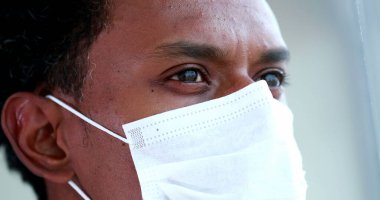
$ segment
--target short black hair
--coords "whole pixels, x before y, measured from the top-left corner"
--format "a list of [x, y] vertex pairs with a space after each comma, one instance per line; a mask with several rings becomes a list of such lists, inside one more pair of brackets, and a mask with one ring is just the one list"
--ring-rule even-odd
[[[22, 91], [34, 91], [38, 85], [44, 85], [47, 91], [57, 87], [64, 93], [78, 97], [82, 84], [87, 73], [87, 52], [97, 37], [106, 27], [109, 21], [110, 3], [106, 0], [62, 0], [58, 1], [44, 0], [31, 0], [11, 6], [3, 4], [0, 8], [0, 108], [1, 110], [7, 98], [14, 93]], [[23, 180], [32, 186], [39, 199], [47, 199], [45, 184], [43, 179], [34, 175], [22, 164], [13, 151], [9, 142], [1, 129], [0, 134], [0, 145], [5, 147], [8, 164], [10, 169], [20, 172]]]

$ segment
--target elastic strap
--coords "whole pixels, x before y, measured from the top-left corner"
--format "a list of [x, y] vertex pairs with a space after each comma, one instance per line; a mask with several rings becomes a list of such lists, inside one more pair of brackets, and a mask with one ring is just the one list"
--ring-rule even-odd
[[80, 189], [78, 185], [76, 184], [71, 180], [69, 180], [68, 183], [84, 200], [91, 200], [85, 193], [84, 191]]
[[87, 117], [70, 106], [57, 98], [51, 95], [47, 95], [46, 97], [59, 105], [68, 111], [85, 121], [93, 126], [118, 139], [128, 144], [131, 144], [131, 141], [113, 132], [96, 122]]

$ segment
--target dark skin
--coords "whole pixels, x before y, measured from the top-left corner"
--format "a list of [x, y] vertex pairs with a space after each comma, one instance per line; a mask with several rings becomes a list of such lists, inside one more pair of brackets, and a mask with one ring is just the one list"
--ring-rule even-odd
[[[112, 21], [110, 27], [101, 33], [89, 52], [88, 60], [90, 64], [89, 71], [82, 90], [82, 96], [79, 101], [55, 88], [52, 94], [116, 133], [123, 136], [122, 125], [132, 121], [159, 113], [221, 97], [234, 92], [258, 80], [265, 79], [271, 81], [270, 88], [274, 97], [280, 99], [283, 95], [282, 77], [286, 74], [287, 51], [276, 21], [266, 2], [262, 0], [246, 0], [236, 1], [224, 0], [212, 1], [200, 0], [162, 1], [148, 0], [138, 1], [114, 0], [112, 8]], [[46, 180], [49, 199], [81, 199], [66, 183], [73, 179], [92, 199], [141, 199], [140, 187], [128, 145], [94, 128], [49, 100], [39, 95], [43, 85], [32, 93], [16, 93], [9, 98], [2, 112], [2, 126], [15, 151], [24, 164], [33, 172]]]

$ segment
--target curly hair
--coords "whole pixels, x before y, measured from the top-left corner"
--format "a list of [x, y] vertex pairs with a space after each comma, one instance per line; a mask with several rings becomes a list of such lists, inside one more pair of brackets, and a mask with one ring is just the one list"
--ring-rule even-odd
[[[1, 5], [0, 10], [0, 22], [1, 26], [0, 35], [0, 106], [1, 110], [7, 98], [14, 93], [22, 91], [34, 91], [38, 85], [44, 84], [48, 90], [58, 88], [66, 94], [72, 95], [78, 98], [82, 84], [87, 72], [87, 53], [91, 45], [97, 37], [107, 25], [109, 16], [110, 7], [107, 0], [70, 0], [62, 1], [34, 0], [22, 5], [12, 6]], [[16, 156], [4, 134], [1, 129], [0, 134], [0, 147], [4, 147], [6, 151], [6, 156], [9, 168], [21, 173], [22, 179], [31, 185], [36, 193], [39, 199], [47, 199], [45, 184], [43, 179], [32, 174], [20, 161]]]

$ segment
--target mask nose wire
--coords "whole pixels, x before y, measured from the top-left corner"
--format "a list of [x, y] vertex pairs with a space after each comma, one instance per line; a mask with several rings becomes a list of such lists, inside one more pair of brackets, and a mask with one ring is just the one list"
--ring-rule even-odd
[[46, 97], [59, 105], [65, 109], [78, 117], [83, 120], [95, 127], [116, 138], [128, 144], [131, 144], [131, 141], [111, 131], [98, 123], [87, 117], [70, 106], [57, 98], [51, 95], [47, 95]]

